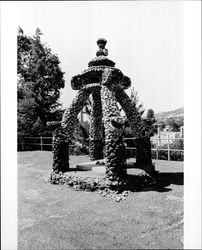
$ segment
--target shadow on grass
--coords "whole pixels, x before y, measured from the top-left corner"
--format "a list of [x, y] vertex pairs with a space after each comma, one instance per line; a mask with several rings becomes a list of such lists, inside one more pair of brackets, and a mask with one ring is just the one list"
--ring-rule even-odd
[[172, 184], [177, 185], [184, 185], [184, 176], [183, 172], [177, 172], [173, 173], [171, 172], [163, 173], [159, 173], [157, 171], [154, 177], [156, 181], [157, 182], [153, 185], [148, 187], [146, 187], [138, 191], [151, 191], [164, 192], [168, 192], [172, 190], [172, 189], [168, 187]]
[[[184, 181], [184, 177], [183, 172], [168, 172], [164, 173], [156, 171], [151, 175], [145, 173], [136, 175], [132, 174], [127, 174], [123, 180], [126, 183], [123, 185], [119, 185], [117, 181], [110, 181], [104, 178], [98, 181], [98, 179], [94, 177], [87, 178], [87, 177], [76, 176], [72, 175], [68, 181], [70, 186], [75, 186], [79, 189], [82, 189], [91, 191], [109, 189], [113, 190], [117, 190], [118, 192], [122, 192], [126, 190], [133, 192], [146, 192], [148, 191], [165, 192], [173, 191], [170, 185], [174, 184], [175, 185], [183, 185]], [[59, 184], [63, 177], [56, 174], [56, 177], [51, 179], [54, 179], [53, 184]], [[87, 170], [79, 170], [76, 168], [70, 168], [68, 172], [88, 172]], [[95, 178], [97, 180], [95, 183]], [[63, 180], [62, 183], [66, 181]], [[55, 182], [60, 181], [57, 183]]]
[[67, 172], [86, 172], [90, 170], [88, 169], [79, 169], [75, 167], [70, 167], [72, 168], [69, 168]]

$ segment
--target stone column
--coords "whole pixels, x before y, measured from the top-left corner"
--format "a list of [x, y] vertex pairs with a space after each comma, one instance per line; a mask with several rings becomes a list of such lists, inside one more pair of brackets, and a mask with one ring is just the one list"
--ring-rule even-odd
[[62, 123], [60, 128], [56, 129], [52, 144], [53, 160], [53, 170], [56, 172], [63, 172], [68, 171], [69, 167], [69, 141], [70, 141], [75, 128], [75, 125], [77, 121], [77, 116], [85, 104], [85, 103], [89, 96], [90, 92], [86, 89], [81, 89], [83, 90], [80, 90], [70, 106], [64, 113], [62, 120]]
[[151, 145], [150, 138], [148, 137], [142, 137], [144, 138], [140, 138], [136, 139], [137, 146], [136, 153], [136, 162], [137, 166], [142, 166], [149, 167], [146, 165], [150, 165], [152, 164], [151, 153]]
[[55, 133], [54, 134], [52, 143], [53, 161], [53, 168], [54, 172], [59, 173], [61, 170], [61, 172], [65, 172], [69, 170], [69, 144], [67, 140], [66, 141], [66, 136], [62, 133], [61, 129], [56, 129]]
[[64, 114], [63, 115], [61, 125], [62, 127], [66, 132], [67, 139], [71, 138], [73, 132], [75, 127], [75, 124], [77, 120], [77, 116], [82, 109], [86, 102], [89, 96], [90, 92], [87, 87], [88, 87], [87, 85], [85, 89], [85, 86], [83, 89], [79, 90], [77, 95], [76, 96], [73, 100], [69, 108], [65, 110]]
[[111, 180], [116, 180], [126, 175], [126, 155], [125, 146], [122, 140], [122, 128], [123, 128], [119, 123], [117, 127], [116, 125], [116, 121], [114, 123], [114, 119], [116, 120], [116, 117], [120, 117], [120, 113], [118, 110], [118, 108], [115, 97], [115, 94], [111, 91], [105, 86], [102, 86], [101, 93], [102, 106], [103, 112], [103, 116], [105, 132], [105, 141], [106, 159], [106, 176]]
[[123, 89], [118, 89], [115, 94], [117, 100], [120, 104], [124, 111], [128, 119], [130, 125], [132, 129], [134, 136], [137, 137], [136, 142], [136, 149], [137, 147], [136, 154], [136, 162], [138, 166], [146, 166], [150, 171], [150, 167], [147, 167], [152, 164], [151, 153], [151, 145], [150, 138], [145, 136], [144, 137], [145, 131], [144, 132], [145, 129], [143, 125], [142, 127], [142, 120], [140, 115], [137, 111], [136, 106], [132, 102], [128, 96]]
[[90, 138], [89, 147], [90, 159], [93, 160], [103, 159], [103, 151], [102, 132], [102, 109], [101, 98], [100, 89], [98, 89], [92, 92], [92, 100], [91, 98], [92, 104], [92, 108], [90, 122]]

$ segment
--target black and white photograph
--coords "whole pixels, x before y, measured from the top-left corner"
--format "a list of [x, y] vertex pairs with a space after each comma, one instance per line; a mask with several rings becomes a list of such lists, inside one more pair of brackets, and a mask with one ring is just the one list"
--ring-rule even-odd
[[2, 116], [1, 127], [1, 181], [2, 187], [1, 250], [60, 250], [83, 249], [201, 249], [201, 1], [22, 1], [10, 2], [2, 1], [1, 6], [1, 112]]

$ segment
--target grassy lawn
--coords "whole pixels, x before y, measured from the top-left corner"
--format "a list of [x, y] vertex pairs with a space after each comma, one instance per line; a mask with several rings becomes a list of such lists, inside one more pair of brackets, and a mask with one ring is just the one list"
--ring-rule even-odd
[[[155, 188], [132, 193], [128, 196], [126, 200], [119, 203], [114, 201], [108, 197], [102, 197], [96, 192], [89, 192], [75, 191], [64, 186], [52, 185], [47, 182], [49, 174], [51, 170], [52, 158], [51, 152], [41, 151], [35, 151], [31, 152], [18, 152], [18, 250], [52, 249], [56, 250], [65, 249], [183, 249], [183, 162], [154, 161], [156, 168], [159, 172], [159, 177], [161, 180], [162, 188]], [[81, 162], [88, 161], [89, 158], [85, 156], [73, 156], [69, 159], [71, 165]]]

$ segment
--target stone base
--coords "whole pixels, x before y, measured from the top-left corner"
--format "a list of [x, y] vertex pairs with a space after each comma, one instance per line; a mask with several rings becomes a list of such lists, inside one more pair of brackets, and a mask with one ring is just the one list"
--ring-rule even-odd
[[156, 173], [155, 169], [155, 165], [153, 164], [146, 165], [144, 166], [140, 166], [136, 164], [135, 163], [134, 167], [140, 169], [144, 170], [144, 171], [150, 175], [152, 175]]
[[[82, 163], [76, 165], [76, 169], [82, 171], [90, 171], [99, 172], [105, 174], [106, 169], [105, 165], [106, 159], [101, 159], [103, 160], [99, 160]], [[141, 165], [142, 166], [137, 165], [134, 158], [131, 158], [127, 160], [127, 169], [136, 168], [134, 169], [139, 169], [143, 170], [150, 175], [156, 174], [155, 173], [155, 165], [153, 164], [151, 164], [143, 166]]]
[[94, 171], [101, 172], [105, 173], [106, 169], [105, 164], [105, 159], [101, 159], [103, 160], [98, 160], [82, 163], [76, 165], [76, 169], [78, 170], [85, 171]]
[[61, 172], [58, 174], [52, 171], [49, 178], [49, 182], [52, 184], [63, 185], [73, 188], [76, 191], [88, 191], [90, 192], [97, 191], [103, 196], [109, 196], [113, 199], [117, 201], [124, 200], [130, 192], [137, 192], [143, 190], [144, 188], [148, 188], [154, 185], [156, 185], [156, 181], [153, 177], [148, 174], [143, 170], [131, 168], [127, 170], [127, 175], [122, 179], [118, 181], [112, 181], [106, 178], [105, 174], [99, 172], [91, 171], [77, 171], [71, 172], [71, 171], [64, 173]]

